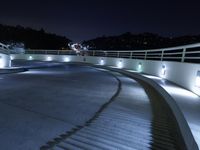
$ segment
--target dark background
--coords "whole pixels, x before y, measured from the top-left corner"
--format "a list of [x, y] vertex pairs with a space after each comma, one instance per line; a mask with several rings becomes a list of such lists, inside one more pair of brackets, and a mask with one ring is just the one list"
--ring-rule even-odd
[[40, 30], [42, 28], [48, 32], [54, 33], [65, 36], [73, 41], [78, 42], [104, 35], [118, 35], [127, 32], [131, 32], [135, 34], [146, 32], [158, 33], [160, 35], [169, 37], [174, 36], [191, 35], [200, 34], [200, 1], [192, 1], [158, 0], [119, 0], [121, 1], [109, 0], [58, 0], [18, 0], [14, 1], [8, 0], [1, 0], [0, 19], [0, 24], [15, 25], [20, 25]]

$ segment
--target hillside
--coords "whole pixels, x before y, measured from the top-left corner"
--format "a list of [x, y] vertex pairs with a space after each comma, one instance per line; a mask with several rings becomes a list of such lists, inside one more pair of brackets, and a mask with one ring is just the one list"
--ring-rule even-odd
[[39, 30], [35, 30], [30, 28], [25, 28], [21, 26], [12, 26], [4, 25], [0, 24], [0, 42], [4, 43], [19, 42], [24, 43], [26, 48], [35, 49], [57, 49], [68, 48], [68, 43], [72, 41], [71, 40], [63, 36], [58, 36], [58, 35], [45, 32], [43, 29]]
[[184, 36], [171, 38], [167, 37], [163, 37], [156, 34], [148, 33], [138, 34], [127, 33], [117, 36], [105, 36], [94, 39], [88, 41], [84, 41], [83, 44], [85, 45], [89, 45], [90, 49], [109, 50], [122, 50], [141, 49], [153, 49], [167, 47], [171, 47], [176, 46], [183, 45], [200, 42], [200, 35], [196, 36]]

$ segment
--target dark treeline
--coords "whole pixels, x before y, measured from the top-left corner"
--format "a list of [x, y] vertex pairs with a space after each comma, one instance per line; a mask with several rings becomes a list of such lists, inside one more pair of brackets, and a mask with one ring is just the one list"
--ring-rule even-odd
[[195, 43], [200, 42], [200, 35], [196, 36], [184, 36], [171, 38], [165, 37], [160, 36], [156, 34], [148, 33], [138, 34], [127, 33], [117, 36], [110, 36], [106, 37], [106, 36], [101, 37], [87, 41], [84, 41], [83, 44], [85, 45], [89, 45], [90, 49], [101, 50], [123, 50], [142, 49], [152, 49], [170, 47], [177, 46]]
[[[88, 46], [92, 49], [97, 50], [121, 50], [144, 49], [152, 49], [170, 47], [189, 44], [200, 42], [200, 35], [192, 36], [185, 36], [169, 38], [170, 37], [163, 37], [156, 34], [149, 33], [137, 34], [133, 34], [128, 32], [118, 36], [108, 36], [98, 37], [98, 38], [83, 42], [83, 45]], [[63, 36], [58, 36], [58, 35], [45, 32], [43, 29], [39, 30], [35, 30], [30, 28], [25, 28], [21, 26], [16, 26], [16, 27], [5, 25], [1, 25], [0, 23], [0, 42], [5, 43], [14, 43], [18, 42], [20, 43], [24, 43], [25, 47], [25, 48], [36, 49], [68, 49], [68, 43], [72, 41]]]
[[59, 36], [55, 34], [47, 33], [42, 29], [40, 30], [36, 30], [29, 28], [25, 28], [21, 26], [17, 26], [15, 27], [11, 26], [3, 25], [0, 24], [0, 42], [4, 43], [8, 43], [15, 42], [13, 43], [20, 42], [25, 44], [25, 48], [36, 49], [55, 49], [68, 48], [68, 44], [71, 40], [63, 36]]

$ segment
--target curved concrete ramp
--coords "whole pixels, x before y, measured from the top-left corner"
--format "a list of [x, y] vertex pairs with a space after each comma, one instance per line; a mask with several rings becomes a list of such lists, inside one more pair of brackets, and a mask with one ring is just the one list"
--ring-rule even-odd
[[[155, 108], [151, 105], [155, 105], [146, 93], [142, 86], [138, 82], [134, 80], [117, 73], [113, 73], [118, 79], [120, 83], [119, 91], [107, 106], [98, 114], [94, 118], [88, 122], [83, 126], [79, 126], [71, 131], [64, 134], [58, 137], [53, 140], [48, 142], [46, 146], [41, 147], [41, 150], [64, 150], [68, 149], [73, 150], [81, 149], [94, 150], [103, 150], [101, 149], [110, 150], [117, 150], [115, 149], [124, 150], [138, 150], [159, 149], [172, 150], [179, 149], [175, 137], [171, 131], [171, 121], [167, 115], [170, 114], [159, 114], [159, 113], [165, 113], [160, 108]], [[154, 112], [158, 110], [160, 109], [158, 112]], [[157, 115], [154, 113], [158, 113]]]
[[152, 113], [149, 99], [142, 87], [135, 81], [125, 77], [118, 75], [121, 82], [121, 89], [118, 95], [115, 99], [113, 103], [111, 103], [108, 107], [104, 109], [104, 111], [87, 126], [86, 126], [74, 134], [64, 140], [56, 146], [60, 148], [67, 149], [89, 149], [93, 150], [108, 149], [121, 149], [125, 150], [140, 149], [148, 149], [152, 146], [150, 144], [152, 140], [151, 133], [151, 127]]
[[0, 100], [0, 107], [1, 111], [0, 116], [0, 137], [1, 149], [6, 150], [34, 150], [38, 149], [45, 150], [68, 150], [87, 149], [92, 150], [111, 149], [115, 150], [118, 149], [122, 150], [143, 149], [143, 150], [152, 149], [176, 150], [180, 149], [179, 145], [176, 138], [176, 130], [174, 122], [165, 105], [160, 102], [161, 97], [144, 85], [131, 78], [125, 76], [116, 72], [104, 70], [98, 70], [94, 68], [86, 66], [59, 64], [44, 67], [42, 62], [42, 68], [37, 66], [37, 69], [29, 64], [25, 64], [30, 70], [22, 73], [12, 74], [0, 75], [0, 84], [5, 86], [0, 86], [1, 97]]

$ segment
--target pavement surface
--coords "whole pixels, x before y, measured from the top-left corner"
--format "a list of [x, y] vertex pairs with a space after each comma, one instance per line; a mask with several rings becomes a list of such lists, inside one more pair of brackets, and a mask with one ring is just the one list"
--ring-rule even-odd
[[159, 103], [159, 97], [150, 90], [148, 91], [139, 83], [135, 80], [125, 76], [116, 72], [108, 71], [78, 64], [68, 64], [52, 62], [28, 61], [18, 61], [12, 61], [12, 65], [16, 67], [22, 66], [29, 70], [25, 72], [9, 74], [0, 74], [0, 91], [1, 95], [0, 100], [0, 149], [5, 150], [64, 150], [68, 149], [73, 150], [83, 149], [92, 150], [117, 150], [138, 150], [159, 149], [174, 150], [178, 149], [175, 138], [171, 130], [174, 126], [171, 119], [164, 106]]
[[75, 133], [63, 139], [57, 144], [53, 147], [46, 149], [51, 150], [67, 150], [65, 149], [74, 150], [82, 150], [84, 149], [91, 150], [147, 150], [151, 149], [151, 144], [153, 140], [152, 135], [151, 126], [152, 128], [152, 112], [150, 102], [148, 97], [145, 91], [141, 85], [134, 80], [116, 73], [113, 73], [117, 76], [121, 83], [120, 91], [112, 103], [111, 103], [90, 123], [79, 130]]
[[[90, 67], [75, 65], [61, 65], [55, 64], [58, 66], [44, 68], [44, 63], [42, 63], [43, 67], [41, 70], [38, 64], [37, 69], [31, 69], [26, 72], [11, 74], [6, 74], [0, 75], [0, 91], [1, 95], [0, 100], [0, 150], [37, 150], [48, 141], [64, 132], [69, 131], [75, 126], [83, 124], [92, 117], [99, 108], [113, 96], [117, 89], [117, 80], [111, 75], [97, 70]], [[16, 67], [24, 63], [24, 66], [29, 67], [29, 65], [24, 62], [14, 62]], [[35, 63], [39, 64], [42, 62], [36, 62]]]
[[41, 148], [41, 150], [148, 150], [152, 149], [163, 150], [179, 150], [180, 148], [176, 138], [176, 129], [174, 121], [170, 116], [173, 115], [168, 112], [168, 110], [165, 105], [161, 102], [161, 98], [155, 91], [147, 89], [150, 88], [143, 83], [141, 84], [137, 81], [114, 71], [108, 71], [116, 77], [119, 82], [119, 87], [117, 92], [114, 97], [110, 100], [108, 104], [102, 108], [100, 112], [96, 114], [94, 118], [84, 124], [83, 126], [79, 126], [68, 132], [64, 133], [58, 137], [54, 138]]

